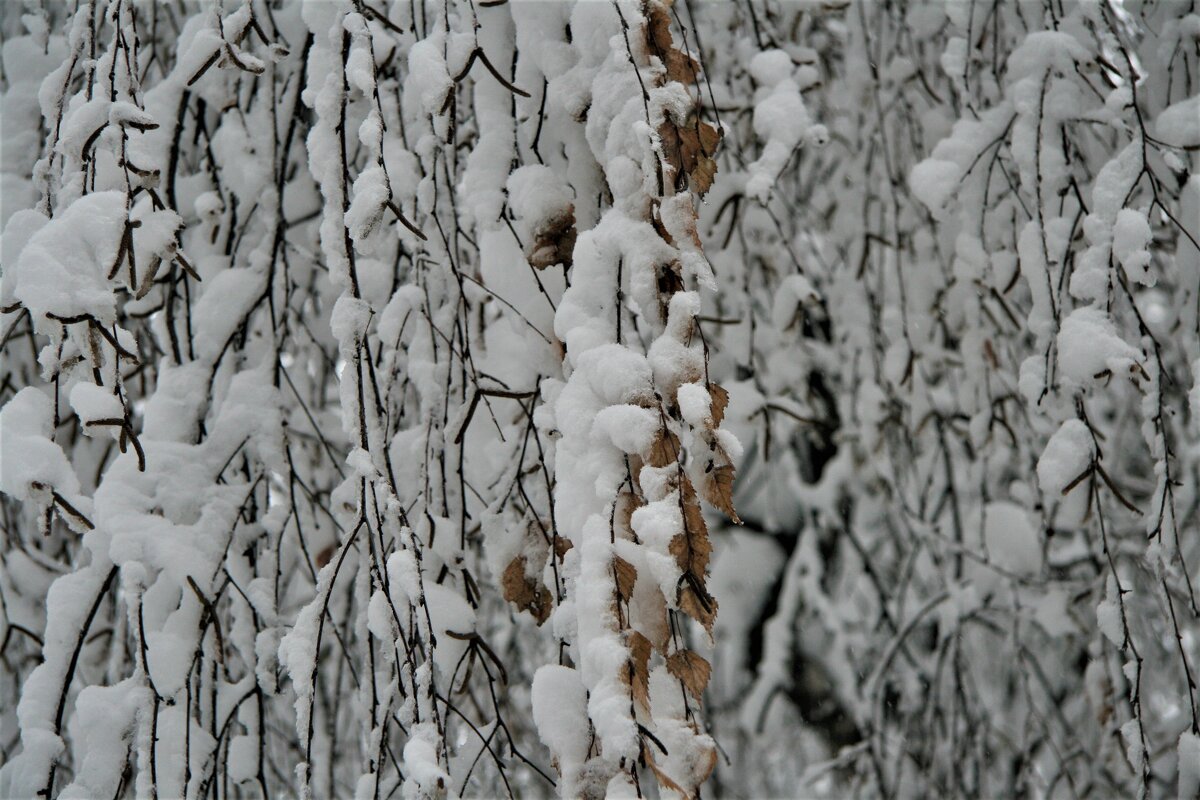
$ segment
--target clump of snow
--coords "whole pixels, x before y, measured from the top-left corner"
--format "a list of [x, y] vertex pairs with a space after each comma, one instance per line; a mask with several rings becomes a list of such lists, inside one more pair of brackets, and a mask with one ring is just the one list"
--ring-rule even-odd
[[446, 100], [454, 86], [449, 74], [443, 50], [444, 35], [434, 35], [417, 42], [410, 49], [408, 59], [409, 70], [404, 93], [412, 92], [414, 96], [418, 97], [425, 114], [440, 115]]
[[1114, 256], [1120, 263], [1131, 280], [1146, 286], [1153, 285], [1154, 279], [1148, 268], [1152, 257], [1147, 249], [1152, 240], [1152, 232], [1145, 213], [1134, 209], [1123, 208], [1118, 213], [1113, 231], [1112, 251]]
[[1180, 800], [1188, 800], [1200, 795], [1200, 737], [1188, 729], [1180, 734], [1177, 746], [1178, 768], [1178, 782], [1177, 795]]
[[1095, 458], [1095, 443], [1086, 425], [1078, 419], [1071, 419], [1064, 422], [1050, 439], [1037, 464], [1038, 481], [1042, 491], [1050, 495], [1057, 496], [1092, 464]]
[[573, 201], [573, 197], [569, 186], [549, 168], [543, 165], [536, 164], [521, 167], [513, 171], [509, 176], [506, 184], [509, 206], [517, 217], [526, 220], [535, 229], [541, 224], [569, 212]]
[[12, 293], [31, 313], [39, 330], [45, 330], [48, 313], [63, 317], [91, 315], [103, 324], [111, 324], [115, 319], [115, 299], [107, 275], [115, 261], [125, 225], [125, 198], [123, 193], [111, 191], [93, 193], [78, 199], [30, 237], [12, 271]]
[[782, 81], [791, 77], [793, 69], [792, 59], [787, 53], [779, 49], [771, 49], [757, 53], [750, 61], [749, 70], [755, 81], [761, 85], [769, 87], [774, 87]]
[[1077, 308], [1063, 321], [1057, 337], [1059, 369], [1064, 376], [1080, 386], [1089, 385], [1110, 373], [1115, 376], [1129, 375], [1132, 366], [1142, 360], [1141, 352], [1123, 340], [1117, 333], [1113, 321], [1104, 310], [1092, 307]]
[[355, 180], [353, 186], [352, 200], [345, 216], [345, 222], [353, 241], [360, 245], [364, 244], [383, 221], [386, 205], [391, 196], [386, 174], [381, 166], [372, 166], [363, 170]]
[[648, 409], [628, 404], [606, 406], [597, 413], [593, 425], [593, 433], [627, 454], [639, 454], [648, 451], [661, 424], [658, 415]]
[[704, 425], [710, 417], [711, 411], [711, 397], [707, 389], [701, 382], [688, 382], [680, 385], [677, 391], [677, 398], [681, 414], [687, 423], [698, 427]]
[[0, 470], [0, 490], [17, 500], [46, 506], [51, 502], [50, 491], [54, 490], [66, 497], [85, 513], [89, 504], [79, 497], [80, 484], [62, 448], [50, 438], [53, 430], [53, 406], [50, 398], [34, 387], [26, 387], [16, 394], [0, 411], [0, 451], [4, 468]]
[[935, 214], [941, 213], [945, 208], [950, 198], [957, 189], [962, 179], [962, 174], [958, 165], [950, 161], [933, 158], [927, 158], [916, 165], [911, 171], [909, 177], [909, 185], [915, 197]]
[[109, 390], [86, 381], [81, 381], [72, 388], [70, 395], [70, 405], [85, 426], [85, 430], [94, 432], [94, 428], [90, 429], [86, 427], [89, 423], [99, 420], [124, 419], [124, 410], [120, 399]]
[[1032, 575], [1040, 570], [1042, 558], [1041, 541], [1027, 511], [1014, 503], [1003, 501], [988, 503], [984, 510], [984, 540], [990, 560], [1005, 570], [1021, 575]]
[[1161, 112], [1155, 120], [1155, 129], [1158, 138], [1170, 146], [1189, 149], [1200, 147], [1200, 95], [1196, 95], [1171, 105]]
[[577, 671], [569, 667], [554, 665], [544, 665], [538, 669], [534, 676], [531, 695], [533, 717], [540, 739], [556, 756], [565, 783], [561, 796], [574, 796], [573, 786], [579, 771], [586, 759], [589, 746], [589, 732], [579, 721], [587, 719], [587, 693]]

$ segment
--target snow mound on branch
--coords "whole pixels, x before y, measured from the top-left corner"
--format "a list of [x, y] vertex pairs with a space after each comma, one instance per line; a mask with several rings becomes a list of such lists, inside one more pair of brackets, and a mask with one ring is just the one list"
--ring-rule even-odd
[[1040, 538], [1025, 509], [1011, 502], [999, 501], [990, 503], [985, 508], [984, 539], [990, 560], [1003, 569], [1021, 575], [1035, 574], [1041, 568], [1041, 547]]
[[0, 490], [19, 501], [50, 503], [49, 491], [53, 490], [64, 496], [86, 515], [89, 503], [79, 495], [80, 483], [61, 447], [50, 438], [53, 428], [53, 412], [50, 398], [34, 387], [26, 387], [16, 394], [0, 411], [0, 460], [3, 464], [0, 474]]
[[1090, 384], [1107, 371], [1115, 375], [1127, 374], [1142, 357], [1141, 352], [1120, 338], [1110, 317], [1101, 309], [1089, 307], [1074, 310], [1063, 322], [1058, 335], [1058, 364], [1063, 375], [1081, 386]]
[[1200, 147], [1200, 94], [1169, 106], [1159, 114], [1155, 122], [1157, 137], [1172, 147], [1189, 148]]
[[1095, 445], [1087, 426], [1077, 418], [1065, 421], [1051, 438], [1038, 462], [1037, 469], [1039, 484], [1044, 493], [1058, 495], [1090, 466], [1095, 456]]
[[87, 313], [106, 326], [115, 321], [115, 300], [107, 275], [115, 261], [124, 231], [125, 213], [124, 193], [109, 191], [90, 194], [78, 199], [33, 235], [22, 250], [19, 260], [12, 269], [13, 296], [29, 310], [37, 325], [50, 314], [62, 317], [76, 317]]

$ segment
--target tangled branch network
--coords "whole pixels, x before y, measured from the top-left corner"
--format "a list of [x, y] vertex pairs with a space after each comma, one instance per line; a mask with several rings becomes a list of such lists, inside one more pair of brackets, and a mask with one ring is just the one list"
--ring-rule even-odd
[[8, 0], [0, 5], [0, 798], [848, 798], [1197, 798], [1200, 776], [1200, 3], [1189, 0]]

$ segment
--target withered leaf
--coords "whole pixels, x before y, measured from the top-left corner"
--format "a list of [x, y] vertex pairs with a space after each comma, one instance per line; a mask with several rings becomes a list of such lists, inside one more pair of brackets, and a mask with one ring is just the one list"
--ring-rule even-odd
[[725, 413], [729, 400], [729, 394], [723, 387], [715, 383], [709, 383], [708, 388], [711, 399], [711, 410], [712, 426], [715, 428], [720, 426], [724, 418]]
[[565, 213], [552, 219], [535, 233], [535, 238], [528, 252], [529, 263], [538, 270], [561, 264], [565, 267], [570, 267], [573, 262], [573, 251], [577, 235], [573, 205]]
[[717, 170], [717, 164], [713, 158], [721, 139], [721, 132], [713, 126], [702, 121], [677, 128], [679, 147], [679, 166], [691, 179], [692, 188], [703, 196], [711, 186]]
[[682, 480], [680, 488], [683, 513], [684, 531], [673, 538], [669, 545], [669, 552], [674, 555], [681, 570], [703, 580], [712, 550], [705, 521], [690, 480], [685, 476]]
[[539, 625], [545, 622], [551, 611], [551, 603], [549, 594], [539, 581], [529, 578], [526, 574], [526, 558], [522, 555], [515, 558], [507, 565], [502, 577], [502, 588], [505, 599], [517, 605], [521, 610], [529, 611]]
[[[619, 539], [633, 540], [637, 538], [632, 529], [632, 515], [643, 503], [636, 494], [630, 491], [623, 491], [617, 494], [615, 501], [614, 516], [613, 520], [615, 537]], [[636, 470], [632, 474], [637, 475]]]
[[718, 608], [718, 604], [715, 598], [708, 596], [702, 600], [691, 586], [685, 586], [681, 591], [678, 605], [683, 612], [697, 621], [704, 627], [711, 638], [714, 623]]
[[652, 651], [652, 643], [638, 631], [629, 631], [627, 635], [627, 643], [631, 656], [630, 663], [631, 677], [630, 684], [634, 700], [648, 710], [650, 706], [648, 682], [649, 674], [648, 662]]
[[557, 557], [560, 562], [564, 559], [565, 555], [573, 546], [573, 541], [560, 535], [556, 535], [553, 542], [554, 551]]
[[664, 427], [658, 433], [651, 447], [649, 462], [653, 467], [664, 467], [677, 461], [681, 447], [680, 441], [677, 435]]
[[727, 514], [733, 522], [741, 525], [741, 521], [733, 507], [732, 495], [734, 476], [734, 467], [730, 465], [723, 465], [710, 471], [705, 480], [704, 491], [705, 499], [712, 505]]
[[702, 753], [697, 756], [694, 769], [694, 774], [698, 783], [702, 783], [706, 781], [711, 774], [717, 762], [717, 752], [715, 746], [710, 746], [703, 749]]
[[632, 595], [637, 576], [637, 570], [632, 564], [619, 556], [613, 556], [613, 566], [618, 597], [624, 602], [628, 603]]
[[648, 46], [659, 57], [666, 69], [666, 81], [678, 81], [685, 84], [693, 83], [699, 71], [699, 66], [690, 56], [674, 46], [670, 26], [670, 19], [665, 6], [654, 5], [650, 8], [647, 29]]
[[646, 762], [657, 779], [662, 788], [672, 790], [677, 792], [682, 796], [687, 798], [691, 794], [673, 780], [662, 770], [658, 766], [654, 760], [652, 747], [643, 743], [643, 755]]
[[696, 168], [689, 173], [691, 180], [691, 185], [694, 190], [702, 196], [708, 192], [712, 185], [717, 171], [717, 164], [715, 160], [708, 156], [703, 156], [698, 162]]
[[697, 700], [701, 699], [710, 677], [711, 669], [709, 662], [692, 650], [680, 650], [667, 657], [666, 666], [669, 672], [681, 681], [688, 690]]

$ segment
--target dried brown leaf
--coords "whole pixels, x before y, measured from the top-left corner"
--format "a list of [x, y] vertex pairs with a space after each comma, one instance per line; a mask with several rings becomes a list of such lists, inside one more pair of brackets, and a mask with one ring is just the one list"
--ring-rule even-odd
[[690, 480], [684, 476], [680, 487], [684, 529], [682, 533], [676, 535], [669, 544], [669, 552], [675, 556], [680, 569], [703, 582], [712, 549], [708, 536], [707, 526]]
[[649, 49], [659, 57], [666, 69], [666, 81], [678, 81], [686, 85], [694, 83], [700, 67], [690, 56], [674, 46], [670, 26], [670, 18], [665, 6], [654, 5], [650, 8], [647, 29]]
[[717, 171], [717, 163], [712, 157], [703, 156], [698, 162], [696, 167], [689, 173], [692, 188], [702, 196], [710, 190]]
[[632, 564], [619, 556], [613, 556], [613, 567], [618, 598], [627, 604], [632, 596], [637, 576], [637, 570]]
[[711, 399], [711, 416], [713, 428], [719, 427], [722, 423], [729, 400], [729, 394], [723, 387], [715, 383], [709, 383], [708, 388]]
[[629, 491], [619, 492], [615, 500], [613, 520], [615, 538], [619, 539], [634, 540], [635, 537], [632, 530], [632, 514], [644, 503], [637, 495]]
[[564, 559], [565, 555], [573, 546], [573, 541], [560, 535], [554, 538], [553, 545], [556, 556], [560, 562]]
[[652, 746], [648, 746], [643, 742], [643, 754], [646, 762], [657, 779], [662, 788], [672, 790], [678, 792], [681, 796], [686, 797], [691, 796], [688, 792], [663, 771], [658, 766], [654, 760]]
[[717, 165], [713, 157], [721, 140], [721, 132], [710, 124], [698, 121], [678, 128], [676, 132], [679, 150], [677, 167], [689, 176], [692, 188], [703, 196], [710, 188], [717, 171]]
[[541, 228], [535, 232], [535, 238], [528, 252], [529, 263], [538, 270], [561, 264], [565, 267], [570, 267], [573, 262], [573, 251], [577, 235], [573, 205], [565, 213], [552, 219]]
[[647, 709], [650, 707], [648, 682], [649, 676], [649, 660], [652, 650], [652, 643], [638, 631], [629, 631], [627, 635], [627, 645], [631, 655], [630, 662], [631, 678], [630, 682], [633, 699]]
[[698, 784], [705, 782], [711, 774], [717, 762], [717, 752], [715, 746], [705, 747], [701, 755], [697, 756], [694, 768], [694, 774]]
[[702, 656], [691, 650], [680, 650], [667, 657], [666, 666], [669, 672], [681, 681], [688, 690], [697, 700], [701, 700], [711, 674], [711, 665]]
[[664, 467], [677, 461], [681, 447], [680, 441], [677, 435], [664, 427], [658, 433], [651, 447], [649, 462], [653, 467]]
[[726, 514], [734, 523], [741, 524], [741, 520], [734, 509], [732, 496], [735, 473], [733, 466], [727, 464], [713, 469], [708, 474], [705, 481], [704, 490], [705, 499], [712, 505]]
[[505, 569], [501, 581], [503, 593], [506, 600], [515, 604], [522, 610], [527, 611], [533, 616], [539, 625], [545, 622], [551, 611], [550, 595], [541, 582], [528, 577], [526, 573], [527, 560], [522, 554], [513, 559]]
[[691, 586], [685, 586], [681, 591], [678, 605], [683, 612], [700, 623], [711, 638], [718, 607], [716, 599], [708, 595], [702, 600]]

